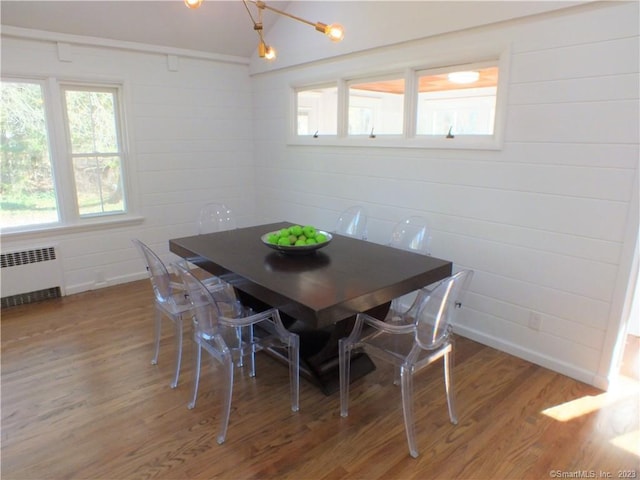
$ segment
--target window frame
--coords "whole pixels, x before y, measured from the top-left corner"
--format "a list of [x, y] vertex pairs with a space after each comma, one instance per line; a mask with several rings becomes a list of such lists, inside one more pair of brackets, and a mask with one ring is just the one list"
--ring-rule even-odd
[[[361, 71], [356, 76], [340, 75], [335, 78], [313, 84], [297, 83], [291, 86], [293, 92], [319, 85], [338, 84], [338, 135], [297, 136], [297, 106], [294, 101], [291, 111], [291, 127], [288, 140], [288, 145], [305, 146], [383, 147], [396, 148], [450, 149], [499, 150], [503, 147], [507, 110], [508, 84], [510, 53], [509, 47], [477, 54], [476, 58], [462, 57], [439, 58], [430, 63], [422, 63], [414, 62], [404, 65], [404, 69], [398, 68], [382, 71], [370, 69], [369, 73]], [[438, 73], [486, 67], [492, 65], [498, 66], [494, 128], [492, 135], [459, 135], [452, 138], [416, 134], [418, 102], [418, 78], [428, 72]], [[371, 137], [364, 135], [349, 135], [347, 131], [348, 125], [348, 105], [349, 87], [351, 83], [388, 78], [396, 76], [403, 71], [405, 83], [404, 123], [402, 135], [375, 135]]]
[[[409, 84], [407, 72], [399, 71], [395, 71], [384, 74], [377, 74], [350, 78], [345, 81], [345, 92], [347, 99], [347, 110], [345, 113], [345, 120], [347, 125], [347, 129], [344, 133], [347, 138], [359, 139], [368, 138], [376, 138], [397, 139], [406, 136], [407, 122], [407, 88]], [[373, 132], [367, 133], [352, 134], [348, 133], [348, 126], [350, 121], [351, 99], [351, 86], [366, 83], [375, 83], [395, 80], [404, 80], [404, 90], [402, 94], [402, 127], [400, 133], [384, 133], [379, 130], [376, 132], [374, 124]]]
[[338, 117], [336, 125], [336, 134], [324, 134], [318, 131], [316, 134], [306, 135], [302, 135], [298, 134], [298, 123], [299, 96], [300, 92], [313, 90], [335, 88], [337, 98], [336, 111], [339, 112], [341, 100], [341, 90], [338, 82], [332, 81], [322, 83], [306, 85], [299, 87], [294, 87], [292, 93], [292, 101], [294, 114], [292, 118], [291, 127], [293, 130], [295, 136], [302, 138], [318, 138], [319, 136], [328, 137], [335, 137], [339, 135], [341, 130], [339, 119], [339, 113], [337, 113]]
[[[137, 212], [137, 198], [132, 187], [135, 171], [130, 147], [131, 137], [127, 124], [127, 109], [128, 102], [126, 82], [119, 79], [88, 79], [3, 73], [0, 79], [4, 82], [23, 82], [41, 85], [44, 105], [52, 168], [52, 173], [58, 208], [59, 221], [50, 223], [8, 227], [1, 227], [1, 236], [13, 239], [31, 238], [59, 233], [71, 233], [112, 228], [142, 223], [143, 219]], [[63, 104], [65, 87], [86, 89], [91, 92], [93, 87], [98, 91], [114, 91], [116, 102], [116, 125], [121, 156], [121, 169], [123, 193], [126, 199], [125, 212], [111, 212], [95, 215], [81, 215], [78, 209], [71, 153], [71, 140], [68, 133], [68, 120], [66, 116], [66, 108]]]

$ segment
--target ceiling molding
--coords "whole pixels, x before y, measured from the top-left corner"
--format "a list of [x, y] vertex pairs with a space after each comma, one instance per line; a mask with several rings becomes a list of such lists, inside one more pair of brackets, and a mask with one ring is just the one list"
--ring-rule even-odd
[[65, 43], [71, 45], [98, 47], [119, 50], [165, 55], [173, 55], [185, 58], [203, 59], [212, 61], [245, 65], [249, 64], [248, 58], [206, 52], [133, 42], [69, 34], [2, 25], [1, 37], [25, 39], [56, 43]]

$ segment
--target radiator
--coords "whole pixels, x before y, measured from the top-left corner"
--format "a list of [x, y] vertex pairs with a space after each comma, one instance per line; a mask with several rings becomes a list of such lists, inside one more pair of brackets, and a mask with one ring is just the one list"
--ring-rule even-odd
[[1, 265], [1, 306], [4, 308], [62, 296], [63, 281], [61, 264], [57, 254], [56, 246], [49, 246], [2, 253], [0, 257]]

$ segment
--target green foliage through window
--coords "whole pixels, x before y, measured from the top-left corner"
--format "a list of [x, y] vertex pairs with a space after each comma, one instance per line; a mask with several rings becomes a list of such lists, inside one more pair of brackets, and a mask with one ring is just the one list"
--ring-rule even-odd
[[[1, 145], [0, 226], [5, 229], [60, 223], [63, 210], [70, 219], [127, 212], [123, 180], [123, 156], [119, 130], [119, 117], [118, 88], [69, 85], [19, 79], [2, 81], [1, 128]], [[66, 141], [55, 150], [50, 149], [52, 131], [49, 122], [63, 123]], [[62, 98], [62, 109], [53, 108], [47, 98]], [[47, 95], [47, 88], [58, 88], [60, 95]], [[55, 118], [56, 112], [63, 112], [63, 118]]]
[[38, 83], [2, 82], [2, 101], [0, 113], [1, 156], [0, 211], [0, 226], [5, 227], [22, 226], [34, 224], [43, 224], [57, 222], [59, 218], [49, 147], [49, 142], [42, 86]]

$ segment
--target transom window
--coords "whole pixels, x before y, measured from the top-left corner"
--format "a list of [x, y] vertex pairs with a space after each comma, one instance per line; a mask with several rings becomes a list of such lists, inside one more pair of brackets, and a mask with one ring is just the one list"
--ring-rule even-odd
[[340, 144], [375, 145], [469, 148], [496, 148], [505, 102], [500, 102], [499, 81], [500, 63], [507, 60], [496, 60], [487, 62], [426, 69], [409, 69], [402, 73], [380, 76], [360, 77], [356, 79], [339, 79], [330, 87], [300, 87], [296, 88], [296, 118], [294, 138], [311, 137], [315, 143], [333, 139]]
[[337, 108], [338, 102], [337, 98], [338, 92], [337, 85], [299, 90], [296, 95], [297, 109], [297, 135], [304, 136], [333, 135], [337, 135]]
[[498, 66], [492, 67], [451, 71], [441, 73], [423, 72], [418, 72], [418, 90], [416, 135], [437, 135], [441, 136], [462, 135], [492, 135], [494, 131], [498, 74]]
[[402, 135], [404, 120], [404, 100], [405, 82], [403, 78], [392, 78], [380, 80], [349, 82], [348, 95], [348, 135], [368, 135], [373, 138], [377, 135]]

